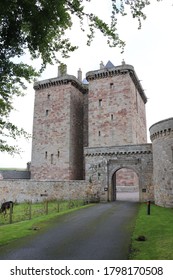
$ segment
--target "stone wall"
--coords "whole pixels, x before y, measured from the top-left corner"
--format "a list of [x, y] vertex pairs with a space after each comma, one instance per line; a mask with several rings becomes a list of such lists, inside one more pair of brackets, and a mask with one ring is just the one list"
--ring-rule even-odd
[[155, 204], [166, 207], [173, 207], [173, 117], [159, 122], [150, 127], [150, 135], [152, 143], [153, 149], [153, 165], [154, 169], [153, 174], [153, 179], [155, 191]]
[[142, 144], [140, 145], [127, 145], [111, 147], [107, 147], [85, 148], [85, 156], [86, 180], [89, 180], [91, 182], [100, 182], [103, 189], [107, 189], [107, 200], [111, 201], [115, 200], [116, 196], [116, 187], [113, 183], [113, 178], [115, 173], [122, 168], [128, 168], [134, 171], [137, 175], [139, 179], [139, 190], [140, 202], [150, 200], [154, 201], [153, 176], [153, 169], [152, 144]]
[[70, 180], [83, 179], [83, 113], [83, 95], [88, 89], [76, 78], [70, 75], [66, 75], [52, 79], [36, 82], [34, 86], [35, 90], [35, 100], [34, 111], [33, 132], [32, 151], [31, 170], [31, 178], [37, 180], [42, 180], [46, 179], [55, 180]]
[[2, 180], [0, 183], [0, 203], [11, 200], [13, 201], [20, 202], [28, 201], [37, 202], [42, 201], [46, 199], [50, 200], [53, 199], [63, 199], [67, 200], [72, 199], [84, 199], [91, 198], [99, 196], [101, 201], [105, 201], [105, 193], [100, 184], [92, 183], [85, 181], [80, 180], [76, 181], [46, 181], [24, 180]]
[[138, 81], [135, 84], [134, 80], [136, 77], [133, 66], [128, 65], [122, 65], [124, 66], [119, 66], [108, 69], [106, 67], [100, 70], [95, 71], [91, 71], [86, 74], [87, 79], [89, 82], [88, 105], [89, 138], [89, 147], [99, 147], [132, 144], [146, 143], [147, 139], [146, 126], [146, 121], [145, 108], [146, 98], [142, 89]]
[[30, 171], [25, 170], [27, 171], [10, 170], [0, 170], [0, 177], [1, 181], [3, 179], [30, 179]]
[[[116, 173], [116, 183], [117, 187], [120, 186], [118, 187], [136, 186], [138, 187], [139, 183], [139, 180], [137, 175], [133, 170], [125, 168], [121, 168], [123, 169], [119, 169]], [[122, 187], [121, 189], [123, 189]]]
[[68, 179], [73, 180], [82, 180], [83, 178], [83, 172], [84, 168], [83, 163], [83, 145], [84, 139], [83, 141], [84, 131], [83, 123], [84, 117], [84, 108], [83, 110], [84, 97], [82, 93], [78, 90], [72, 86], [71, 90], [70, 103], [70, 114], [69, 135], [69, 168], [70, 172], [69, 177]]

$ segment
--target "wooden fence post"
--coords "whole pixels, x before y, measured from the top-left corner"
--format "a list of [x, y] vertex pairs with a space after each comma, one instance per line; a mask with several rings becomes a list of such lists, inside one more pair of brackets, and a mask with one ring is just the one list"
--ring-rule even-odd
[[47, 216], [48, 213], [48, 200], [46, 200], [45, 203], [45, 212]]
[[31, 220], [32, 216], [32, 201], [29, 201], [29, 220]]
[[59, 213], [60, 211], [60, 203], [61, 202], [57, 201], [58, 207], [57, 211], [58, 210]]
[[9, 219], [9, 223], [12, 224], [12, 218], [13, 210], [13, 206], [11, 202], [10, 204], [10, 208]]
[[71, 203], [70, 199], [68, 202], [68, 209], [70, 209]]

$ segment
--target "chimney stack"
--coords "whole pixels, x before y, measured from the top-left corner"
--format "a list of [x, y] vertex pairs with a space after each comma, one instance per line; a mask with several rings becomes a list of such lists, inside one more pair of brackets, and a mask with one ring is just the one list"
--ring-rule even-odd
[[100, 64], [100, 69], [103, 69], [104, 67], [103, 61], [101, 61]]
[[67, 65], [62, 63], [58, 66], [58, 77], [61, 77], [67, 75]]
[[82, 82], [82, 73], [81, 68], [79, 68], [78, 73], [78, 75], [77, 76], [79, 81]]

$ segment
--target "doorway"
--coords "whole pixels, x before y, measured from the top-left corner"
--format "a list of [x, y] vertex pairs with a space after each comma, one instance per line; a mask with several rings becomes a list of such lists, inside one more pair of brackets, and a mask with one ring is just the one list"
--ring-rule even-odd
[[118, 200], [125, 201], [139, 201], [139, 178], [137, 174], [133, 169], [127, 168], [121, 168], [114, 172], [114, 173], [112, 177], [112, 200], [114, 201]]

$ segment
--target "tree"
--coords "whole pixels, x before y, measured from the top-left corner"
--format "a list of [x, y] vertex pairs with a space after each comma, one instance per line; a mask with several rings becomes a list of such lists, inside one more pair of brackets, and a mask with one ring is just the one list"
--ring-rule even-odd
[[[11, 137], [15, 138], [22, 135], [27, 136], [26, 132], [22, 129], [18, 129], [15, 125], [8, 121], [9, 114], [13, 108], [12, 101], [14, 96], [22, 95], [25, 88], [25, 82], [33, 82], [34, 78], [38, 76], [48, 63], [51, 64], [58, 61], [56, 53], [60, 53], [62, 57], [68, 57], [69, 53], [75, 50], [78, 46], [72, 46], [70, 41], [66, 36], [66, 30], [71, 28], [73, 24], [73, 18], [77, 17], [80, 23], [81, 31], [85, 32], [84, 20], [87, 18], [89, 33], [87, 33], [87, 44], [90, 45], [95, 35], [95, 30], [100, 30], [103, 35], [107, 37], [107, 41], [110, 47], [119, 47], [123, 50], [125, 43], [119, 37], [117, 30], [117, 14], [125, 16], [127, 7], [131, 10], [132, 17], [138, 19], [140, 29], [141, 25], [141, 19], [145, 19], [145, 15], [143, 11], [145, 7], [151, 3], [147, 0], [130, 1], [126, 0], [109, 0], [112, 4], [112, 10], [110, 16], [110, 24], [105, 22], [91, 11], [90, 13], [85, 12], [85, 5], [90, 4], [92, 11], [92, 0], [17, 0], [7, 0], [9, 1], [0, 0], [0, 91], [0, 151], [7, 151], [14, 154], [18, 148], [8, 145], [6, 138]], [[28, 49], [32, 59], [41, 58], [42, 64], [40, 71], [36, 71], [32, 66], [22, 63], [15, 63], [15, 57], [21, 58]]]

